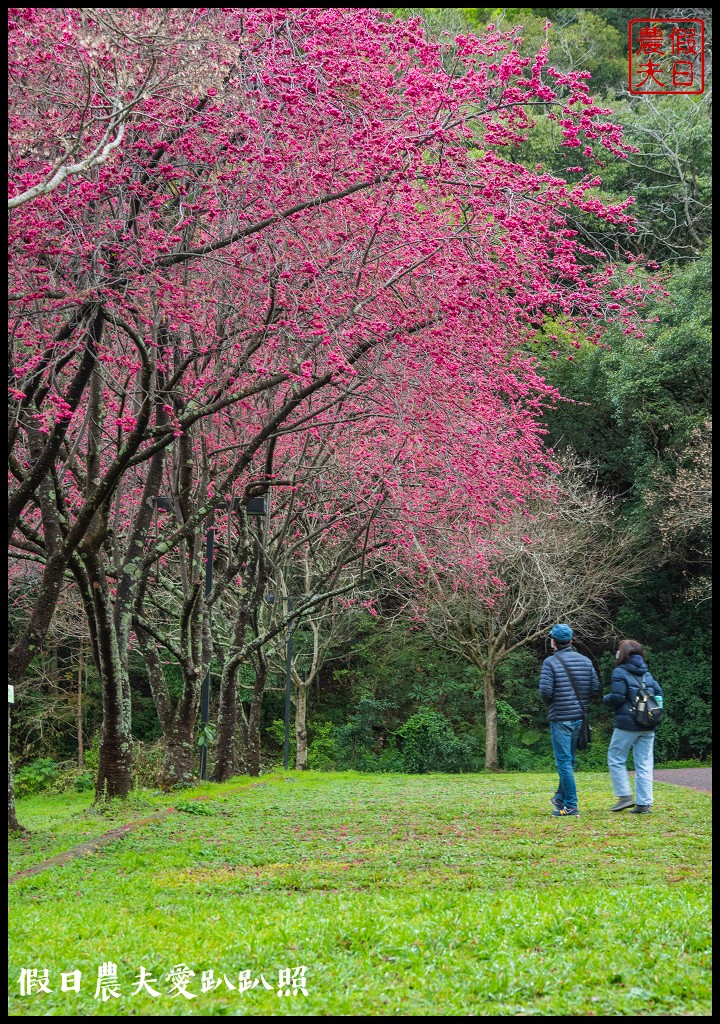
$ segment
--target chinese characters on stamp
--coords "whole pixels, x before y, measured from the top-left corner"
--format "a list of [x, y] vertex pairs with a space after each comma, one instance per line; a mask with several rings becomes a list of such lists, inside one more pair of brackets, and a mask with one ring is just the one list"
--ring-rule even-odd
[[629, 58], [629, 91], [635, 95], [698, 95], [704, 91], [704, 22], [698, 18], [684, 18], [664, 19], [632, 19], [628, 26]]

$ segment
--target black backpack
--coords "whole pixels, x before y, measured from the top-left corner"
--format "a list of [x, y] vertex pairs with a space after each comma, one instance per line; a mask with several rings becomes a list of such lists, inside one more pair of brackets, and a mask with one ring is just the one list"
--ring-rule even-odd
[[[641, 680], [631, 677], [637, 682], [638, 691], [634, 699], [630, 698], [629, 689], [627, 702], [630, 714], [636, 724], [646, 728], [655, 728], [660, 725], [664, 718], [664, 710], [653, 696], [647, 689], [647, 673], [644, 673]], [[625, 672], [626, 678], [629, 674]]]

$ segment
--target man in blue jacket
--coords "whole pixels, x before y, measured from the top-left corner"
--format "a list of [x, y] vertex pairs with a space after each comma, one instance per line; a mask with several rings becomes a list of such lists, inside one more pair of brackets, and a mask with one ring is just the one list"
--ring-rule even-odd
[[579, 734], [591, 697], [600, 693], [601, 683], [590, 659], [577, 652], [572, 645], [573, 631], [567, 624], [555, 624], [550, 631], [550, 641], [554, 652], [542, 664], [539, 692], [548, 709], [552, 746], [559, 777], [558, 789], [551, 799], [554, 816], [579, 816], [574, 767]]

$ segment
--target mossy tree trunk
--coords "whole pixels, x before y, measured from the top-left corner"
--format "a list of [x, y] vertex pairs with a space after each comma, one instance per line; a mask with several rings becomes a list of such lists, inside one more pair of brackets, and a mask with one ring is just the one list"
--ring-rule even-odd
[[489, 770], [498, 770], [499, 766], [498, 749], [498, 727], [497, 704], [495, 681], [495, 668], [492, 664], [485, 669], [483, 677], [483, 687], [486, 735], [485, 760], [485, 768]]
[[138, 625], [137, 632], [138, 638], [148, 671], [148, 677], [153, 700], [163, 733], [164, 755], [162, 773], [157, 783], [166, 790], [178, 785], [189, 785], [193, 782], [194, 734], [200, 700], [200, 674], [203, 669], [191, 660], [180, 659], [183, 676], [183, 690], [176, 704], [172, 700], [156, 645], [146, 630]]
[[86, 549], [83, 558], [92, 600], [99, 672], [102, 685], [103, 720], [101, 729], [96, 794], [96, 801], [116, 797], [126, 798], [132, 787], [132, 751], [130, 686], [126, 663], [121, 657], [114, 622], [112, 602], [106, 577], [99, 557], [96, 552]]
[[[11, 760], [9, 750], [8, 751], [8, 832], [27, 831], [19, 822], [16, 815], [13, 766]], [[10, 707], [8, 707], [8, 741], [10, 732]]]
[[307, 770], [308, 745], [307, 740], [307, 710], [309, 683], [296, 677], [295, 682], [295, 726], [296, 748], [296, 762], [295, 766], [297, 770]]
[[261, 764], [261, 746], [260, 727], [263, 699], [267, 681], [268, 669], [268, 664], [264, 651], [260, 649], [253, 658], [256, 675], [248, 717], [248, 724], [247, 743], [245, 755], [246, 766], [248, 774], [255, 777], [259, 776]]
[[235, 733], [237, 717], [237, 674], [238, 664], [231, 660], [226, 664], [221, 681], [220, 696], [218, 714], [218, 724], [215, 765], [213, 775], [214, 781], [219, 782], [225, 781], [233, 775], [235, 770]]

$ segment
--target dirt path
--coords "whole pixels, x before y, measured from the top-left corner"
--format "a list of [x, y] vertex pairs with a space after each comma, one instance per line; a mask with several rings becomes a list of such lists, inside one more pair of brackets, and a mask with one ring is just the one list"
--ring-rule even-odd
[[130, 831], [140, 826], [163, 818], [173, 812], [176, 808], [169, 808], [126, 824], [101, 835], [95, 839], [79, 844], [67, 851], [53, 856], [35, 865], [19, 870], [8, 878], [9, 884], [16, 881], [39, 873], [53, 866], [61, 865], [125, 836]]
[[[101, 835], [96, 838], [77, 845], [65, 852], [53, 856], [35, 865], [19, 870], [8, 878], [8, 884], [39, 873], [52, 867], [64, 864], [125, 836], [131, 831], [141, 826], [162, 819], [177, 810], [174, 806], [135, 820]], [[230, 790], [225, 792], [238, 792], [259, 786], [267, 785], [267, 782], [262, 781], [240, 787], [236, 790]], [[202, 801], [216, 798], [212, 796], [197, 796], [188, 799], [195, 801]]]

